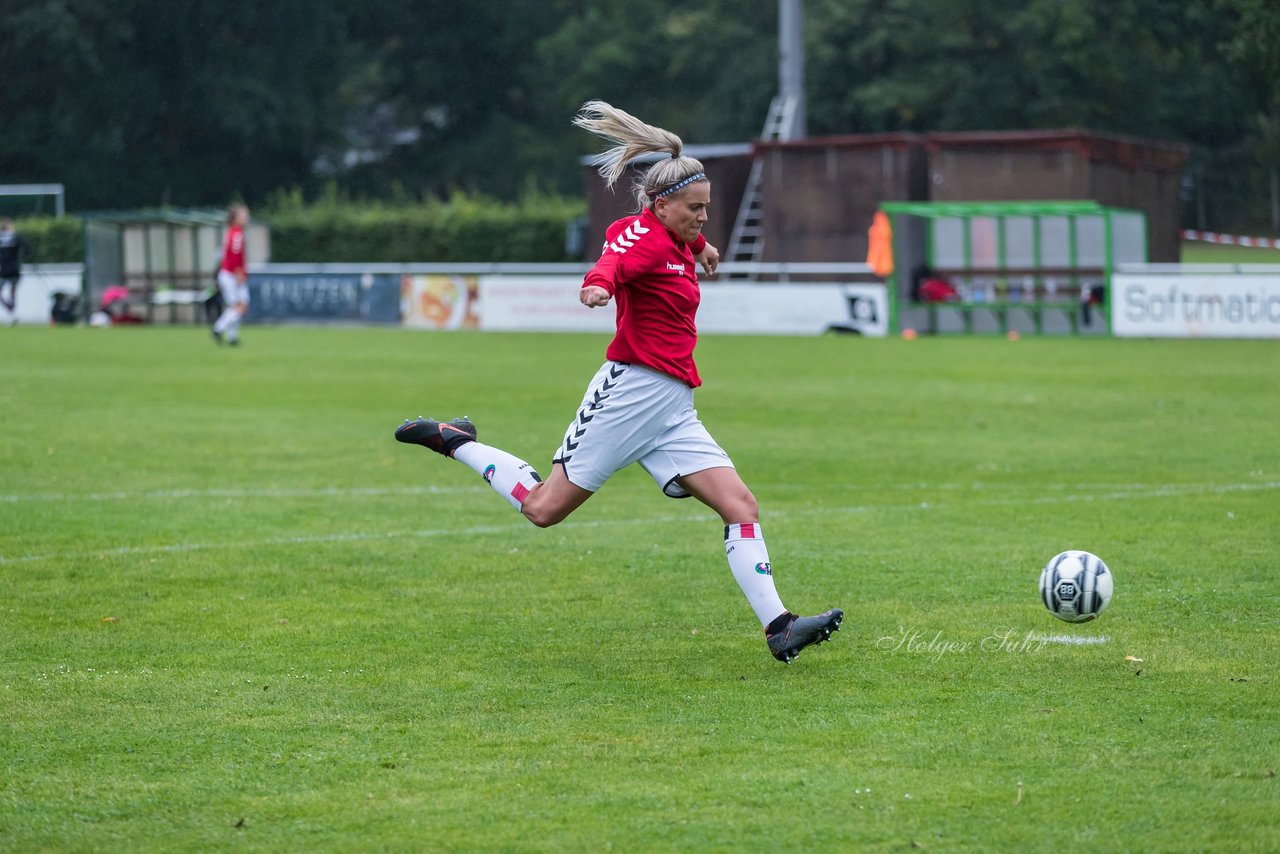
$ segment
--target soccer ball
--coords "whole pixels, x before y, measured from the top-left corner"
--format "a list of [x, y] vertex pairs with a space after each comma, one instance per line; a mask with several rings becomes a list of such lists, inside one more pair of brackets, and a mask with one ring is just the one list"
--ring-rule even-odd
[[1106, 608], [1113, 594], [1113, 578], [1105, 563], [1093, 553], [1077, 550], [1069, 550], [1056, 555], [1046, 565], [1041, 573], [1039, 585], [1042, 600], [1045, 606], [1055, 617], [1070, 622], [1086, 622], [1094, 619]]

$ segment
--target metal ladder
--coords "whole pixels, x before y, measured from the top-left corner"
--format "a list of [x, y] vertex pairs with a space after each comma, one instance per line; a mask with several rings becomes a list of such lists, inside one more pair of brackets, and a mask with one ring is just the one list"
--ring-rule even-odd
[[[759, 262], [762, 257], [764, 240], [763, 225], [762, 160], [754, 157], [747, 182], [732, 230], [726, 260], [737, 262]], [[765, 140], [786, 139], [795, 114], [796, 99], [779, 95], [772, 99], [761, 137]], [[729, 278], [748, 278], [748, 273], [731, 274]]]

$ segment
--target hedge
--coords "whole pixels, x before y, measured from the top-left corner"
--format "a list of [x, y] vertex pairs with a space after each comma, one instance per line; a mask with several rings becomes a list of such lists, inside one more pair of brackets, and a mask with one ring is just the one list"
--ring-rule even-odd
[[[254, 213], [271, 228], [272, 261], [300, 263], [360, 262], [554, 262], [578, 260], [567, 255], [565, 246], [568, 227], [585, 214], [585, 206], [579, 199], [534, 195], [514, 204], [458, 195], [446, 200], [391, 203], [351, 203], [331, 197], [308, 206], [289, 196], [278, 197], [276, 205]], [[15, 229], [31, 244], [31, 263], [78, 263], [84, 260], [83, 221], [75, 216], [59, 218], [35, 217], [15, 220]]]
[[78, 217], [67, 216], [62, 218], [46, 217], [14, 218], [14, 230], [29, 243], [32, 252], [25, 263], [82, 263], [84, 259], [83, 222]]
[[261, 217], [270, 223], [273, 261], [285, 263], [358, 262], [553, 262], [569, 260], [565, 247], [567, 229], [586, 210], [581, 201], [552, 197], [540, 197], [512, 204], [456, 196], [448, 201], [432, 200], [411, 204], [341, 204], [330, 201], [307, 207], [294, 207], [266, 212]]

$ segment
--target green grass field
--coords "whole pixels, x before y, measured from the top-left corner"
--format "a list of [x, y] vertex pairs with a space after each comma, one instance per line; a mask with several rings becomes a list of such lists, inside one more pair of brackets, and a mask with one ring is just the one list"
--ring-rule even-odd
[[[532, 528], [465, 467], [390, 439], [403, 416], [471, 414], [484, 438], [545, 468], [607, 343], [604, 337], [425, 333], [367, 329], [249, 328], [243, 349], [215, 349], [202, 328], [68, 329], [0, 328], [0, 847], [5, 850], [878, 851], [1273, 851], [1280, 847], [1277, 554], [1280, 549], [1280, 351], [1275, 342], [963, 338], [919, 339], [708, 337], [699, 346], [699, 412], [758, 496], [778, 588], [792, 610], [846, 609], [844, 630], [788, 667], [774, 662], [724, 560], [720, 523], [701, 505], [664, 498], [638, 467], [622, 472], [561, 527]], [[1066, 547], [1093, 550], [1114, 570], [1116, 597], [1099, 621], [1075, 626], [1051, 618], [1036, 595], [1040, 566]]]
[[1280, 249], [1274, 249], [1216, 244], [1199, 241], [1181, 241], [1181, 263], [1275, 264], [1280, 264]]

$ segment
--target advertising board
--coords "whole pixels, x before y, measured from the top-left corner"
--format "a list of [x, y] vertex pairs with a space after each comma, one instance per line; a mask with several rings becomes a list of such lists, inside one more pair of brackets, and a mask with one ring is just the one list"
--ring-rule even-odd
[[1153, 272], [1149, 273], [1120, 273], [1113, 276], [1111, 306], [1113, 335], [1128, 337], [1280, 338], [1280, 274], [1194, 274]]

